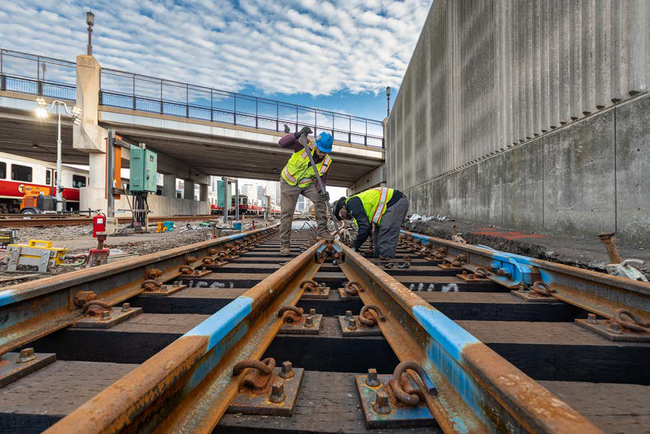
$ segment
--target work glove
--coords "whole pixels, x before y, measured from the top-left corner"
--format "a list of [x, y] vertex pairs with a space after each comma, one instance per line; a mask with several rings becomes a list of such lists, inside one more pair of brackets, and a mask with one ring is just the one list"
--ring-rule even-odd
[[296, 140], [297, 139], [298, 139], [303, 135], [307, 136], [307, 135], [312, 133], [312, 129], [306, 126], [299, 131], [295, 133]]
[[328, 203], [330, 200], [330, 196], [328, 192], [326, 190], [325, 192], [321, 192], [321, 196], [323, 196]]

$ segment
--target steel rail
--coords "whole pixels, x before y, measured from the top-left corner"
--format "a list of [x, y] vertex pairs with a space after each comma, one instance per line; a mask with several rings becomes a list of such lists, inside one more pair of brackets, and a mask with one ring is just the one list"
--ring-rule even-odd
[[240, 377], [233, 377], [233, 367], [242, 360], [260, 358], [282, 326], [278, 313], [282, 307], [296, 305], [304, 290], [300, 285], [302, 281], [312, 279], [320, 267], [315, 254], [323, 241], [310, 248], [187, 333], [47, 430], [50, 434], [76, 432], [90, 433], [139, 432], [178, 432], [209, 433], [214, 429], [236, 393]]
[[[202, 266], [202, 257], [213, 256], [238, 241], [243, 241], [265, 234], [279, 225], [268, 227], [219, 238], [142, 256], [134, 260], [122, 261], [23, 283], [0, 290], [0, 356], [25, 344], [69, 325], [83, 317], [82, 309], [74, 304], [75, 295], [81, 291], [93, 291], [97, 298], [114, 305], [137, 295], [144, 291], [142, 283], [149, 278], [149, 270], [156, 269], [162, 271], [158, 279], [162, 282], [170, 280], [180, 275], [180, 267], [186, 265], [193, 267]], [[210, 249], [218, 250], [216, 254], [209, 255]]]
[[424, 394], [427, 407], [445, 433], [506, 432], [581, 433], [597, 433], [602, 432], [584, 417], [500, 356], [458, 325], [378, 267], [338, 241], [335, 246], [343, 252], [344, 260], [340, 266], [348, 280], [361, 282], [365, 290], [358, 293], [364, 305], [379, 305], [386, 320], [377, 324], [400, 361], [414, 361], [420, 364], [431, 377], [438, 391], [436, 396]]
[[401, 231], [408, 237], [421, 242], [424, 247], [431, 248], [435, 254], [436, 249], [443, 251], [444, 259], [448, 261], [460, 260], [462, 267], [473, 272], [478, 268], [483, 268], [492, 272], [487, 278], [501, 285], [514, 290], [523, 286], [531, 286], [539, 280], [550, 288], [552, 297], [610, 319], [616, 310], [622, 308], [630, 311], [645, 321], [650, 321], [650, 283], [635, 281], [629, 279], [519, 255], [499, 251], [488, 248], [468, 245], [406, 231]]

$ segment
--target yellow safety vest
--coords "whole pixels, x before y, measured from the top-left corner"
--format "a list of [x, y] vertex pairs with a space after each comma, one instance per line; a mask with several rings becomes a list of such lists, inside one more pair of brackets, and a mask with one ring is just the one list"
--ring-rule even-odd
[[[306, 149], [294, 153], [289, 160], [287, 164], [284, 168], [281, 175], [284, 180], [291, 186], [297, 185], [301, 188], [307, 187], [315, 181], [316, 175], [313, 167], [309, 165], [310, 161]], [[318, 170], [321, 177], [326, 173], [330, 166], [332, 160], [327, 154], [321, 162], [316, 164]], [[312, 139], [308, 146], [313, 157], [316, 147]]]
[[393, 196], [394, 189], [385, 187], [379, 187], [364, 191], [350, 197], [346, 200], [346, 204], [352, 197], [358, 197], [362, 202], [367, 217], [370, 223], [380, 225], [381, 219], [386, 210], [386, 206]]

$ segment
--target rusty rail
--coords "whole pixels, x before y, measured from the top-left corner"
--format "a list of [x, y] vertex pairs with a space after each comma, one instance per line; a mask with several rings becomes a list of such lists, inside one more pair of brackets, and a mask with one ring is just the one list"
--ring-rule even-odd
[[89, 432], [113, 433], [124, 431], [133, 432], [150, 431], [211, 433], [237, 391], [239, 377], [233, 375], [233, 368], [243, 360], [258, 360], [281, 328], [282, 320], [277, 315], [283, 306], [295, 305], [304, 291], [300, 286], [301, 281], [313, 278], [321, 265], [316, 260], [316, 253], [323, 241], [310, 248], [151, 358], [46, 431], [50, 433]]
[[463, 244], [434, 237], [426, 236], [406, 231], [402, 231], [411, 242], [416, 242], [428, 251], [439, 252], [438, 258], [449, 262], [458, 261], [464, 269], [474, 272], [481, 268], [491, 271], [487, 278], [501, 285], [514, 290], [524, 287], [530, 287], [541, 281], [548, 288], [549, 296], [610, 319], [619, 308], [628, 310], [646, 322], [650, 322], [650, 283], [641, 282], [601, 273], [500, 251]]
[[203, 257], [213, 256], [240, 241], [254, 238], [275, 229], [277, 225], [271, 227], [254, 230], [143, 256], [133, 260], [117, 262], [11, 286], [0, 291], [0, 356], [25, 344], [69, 325], [83, 316], [82, 310], [75, 302], [75, 295], [92, 290], [95, 299], [100, 299], [111, 305], [116, 305], [144, 291], [143, 283], [151, 279], [152, 272], [162, 282], [172, 279], [180, 275], [180, 268], [186, 264], [192, 267], [201, 267]]
[[500, 356], [465, 330], [382, 270], [346, 246], [337, 241], [336, 247], [341, 250], [345, 258], [340, 266], [348, 280], [362, 282], [366, 290], [358, 294], [364, 304], [380, 306], [386, 321], [378, 321], [378, 326], [400, 361], [414, 361], [423, 367], [437, 389], [437, 395], [425, 394], [424, 401], [445, 433], [512, 432], [572, 433], [597, 433], [602, 432], [584, 417]]

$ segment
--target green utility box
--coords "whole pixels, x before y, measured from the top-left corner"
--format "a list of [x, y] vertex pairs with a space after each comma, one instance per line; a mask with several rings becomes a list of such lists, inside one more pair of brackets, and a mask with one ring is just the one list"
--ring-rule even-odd
[[222, 180], [217, 180], [217, 206], [223, 208], [228, 208], [230, 205], [231, 189], [231, 184], [225, 182]]
[[157, 189], [157, 154], [147, 149], [143, 149], [139, 147], [130, 145], [130, 175], [129, 190], [131, 193], [136, 192], [150, 192], [155, 193]]

